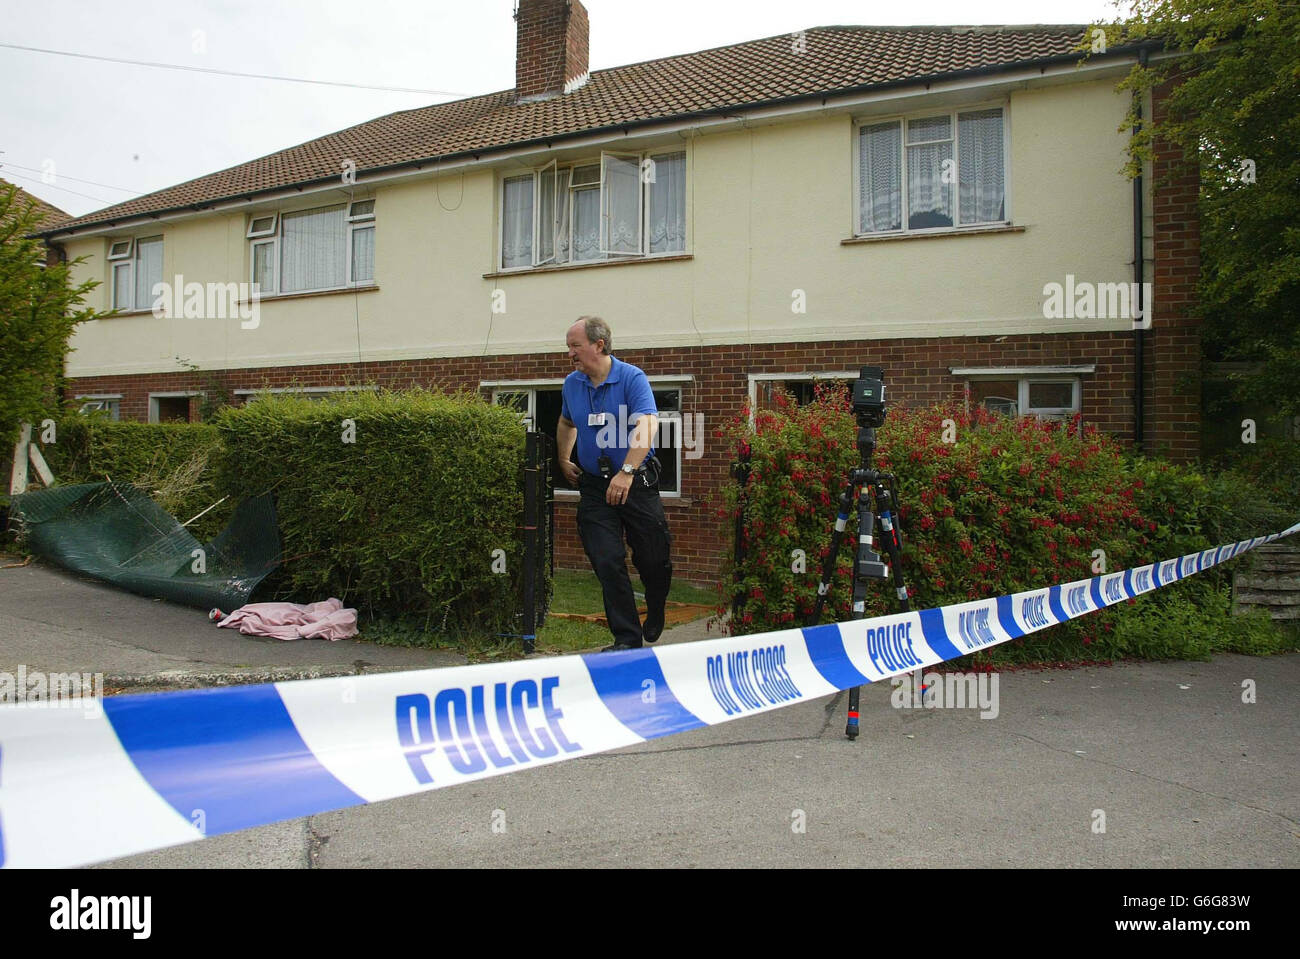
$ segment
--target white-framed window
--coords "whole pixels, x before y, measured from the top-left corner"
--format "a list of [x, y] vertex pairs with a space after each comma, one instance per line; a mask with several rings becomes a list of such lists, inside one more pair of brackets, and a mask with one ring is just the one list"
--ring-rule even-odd
[[947, 231], [1008, 222], [1008, 158], [1007, 111], [1002, 105], [972, 109], [960, 109], [884, 119], [863, 119], [855, 123], [855, 233], [859, 235]]
[[964, 380], [968, 406], [980, 406], [987, 410], [1014, 416], [1022, 415], [1051, 420], [1067, 420], [1081, 412], [1081, 375], [1094, 372], [1096, 366], [1090, 364], [1077, 366], [1022, 368], [950, 368], [953, 374]]
[[121, 394], [86, 394], [75, 396], [80, 403], [79, 412], [86, 415], [97, 413], [104, 413], [113, 421], [120, 421], [120, 412]]
[[374, 284], [375, 269], [375, 199], [367, 199], [300, 211], [259, 214], [250, 217], [247, 233], [249, 240], [249, 277], [263, 296], [324, 291]]
[[783, 390], [793, 395], [797, 405], [804, 405], [813, 399], [819, 384], [849, 384], [858, 378], [858, 371], [838, 371], [757, 373], [748, 374], [749, 419], [750, 427], [754, 426], [754, 414], [761, 409], [772, 409], [776, 403], [776, 392]]
[[275, 234], [278, 221], [278, 214], [273, 212], [265, 215], [255, 215], [250, 217], [246, 237], [251, 238], [271, 237]]
[[111, 309], [127, 311], [151, 309], [153, 302], [153, 286], [162, 281], [162, 266], [163, 236], [155, 236], [110, 241], [108, 259], [110, 270]]
[[[667, 497], [680, 497], [683, 450], [685, 442], [697, 443], [702, 439], [693, 432], [690, 437], [684, 436], [682, 403], [686, 380], [651, 377], [650, 383], [658, 412], [659, 425], [654, 444], [656, 455], [663, 467], [659, 481], [660, 495]], [[537, 430], [555, 437], [562, 406], [562, 380], [481, 383], [482, 388], [490, 389], [493, 403], [515, 409], [528, 430]], [[556, 479], [556, 495], [562, 497], [576, 497], [578, 493], [563, 486], [564, 480], [556, 462], [552, 462], [552, 474]]]
[[531, 268], [546, 265], [644, 257], [677, 253], [686, 250], [686, 152], [648, 152], [642, 153], [601, 152], [601, 156], [560, 165], [555, 160], [533, 170], [503, 177], [501, 199], [500, 264], [502, 270]]
[[370, 199], [352, 202], [349, 206], [348, 223], [348, 285], [372, 283], [374, 278], [375, 200]]

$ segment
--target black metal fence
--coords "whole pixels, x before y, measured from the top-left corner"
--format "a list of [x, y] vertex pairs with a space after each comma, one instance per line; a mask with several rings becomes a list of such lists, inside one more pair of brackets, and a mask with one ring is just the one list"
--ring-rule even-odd
[[524, 652], [534, 652], [536, 633], [544, 623], [551, 598], [554, 573], [554, 479], [551, 466], [555, 461], [555, 439], [544, 433], [531, 431], [526, 434], [525, 458], [522, 481], [524, 498], [522, 525], [524, 548], [524, 565], [521, 581], [522, 635]]

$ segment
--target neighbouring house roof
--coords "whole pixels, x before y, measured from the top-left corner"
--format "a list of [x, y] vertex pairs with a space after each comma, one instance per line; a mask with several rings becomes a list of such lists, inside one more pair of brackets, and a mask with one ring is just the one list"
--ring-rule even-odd
[[36, 208], [40, 216], [37, 226], [42, 230], [52, 230], [71, 218], [69, 214], [31, 194], [15, 184], [0, 178], [0, 188], [15, 187], [19, 203], [29, 203]]
[[666, 122], [703, 113], [928, 80], [1079, 58], [1084, 25], [1038, 25], [1034, 26], [896, 27], [829, 26], [803, 31], [801, 52], [797, 52], [794, 33], [592, 72], [588, 82], [572, 92], [536, 102], [517, 102], [513, 89], [390, 114], [257, 159], [67, 221], [55, 230], [122, 222], [153, 214], [203, 209], [206, 205], [340, 177], [342, 160], [352, 160], [359, 175], [422, 161], [489, 153], [522, 144], [553, 141], [611, 127]]

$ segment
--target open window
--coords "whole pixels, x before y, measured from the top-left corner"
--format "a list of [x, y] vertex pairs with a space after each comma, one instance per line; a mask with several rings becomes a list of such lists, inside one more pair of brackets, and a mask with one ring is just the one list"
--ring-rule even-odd
[[250, 218], [247, 234], [248, 239], [268, 237], [275, 235], [278, 219], [278, 214], [272, 214]]
[[600, 252], [609, 255], [639, 255], [642, 251], [642, 233], [643, 211], [641, 183], [641, 154], [620, 154], [601, 152], [601, 185]]
[[501, 210], [501, 270], [681, 253], [686, 249], [686, 153], [680, 151], [658, 154], [603, 152], [599, 158], [560, 164], [553, 160], [530, 172], [508, 176], [502, 179]]

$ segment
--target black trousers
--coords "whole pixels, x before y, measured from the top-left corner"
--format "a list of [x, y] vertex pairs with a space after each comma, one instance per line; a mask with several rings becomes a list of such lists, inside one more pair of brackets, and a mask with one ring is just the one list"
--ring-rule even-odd
[[657, 485], [647, 486], [640, 475], [635, 476], [626, 501], [620, 505], [610, 505], [605, 501], [609, 480], [583, 472], [579, 481], [580, 498], [577, 511], [577, 522], [584, 549], [601, 584], [606, 618], [616, 643], [641, 647], [643, 640], [642, 626], [625, 560], [624, 536], [632, 551], [632, 560], [644, 585], [648, 612], [663, 612], [671, 583], [671, 537]]

